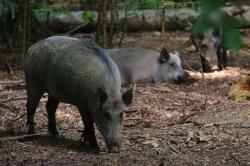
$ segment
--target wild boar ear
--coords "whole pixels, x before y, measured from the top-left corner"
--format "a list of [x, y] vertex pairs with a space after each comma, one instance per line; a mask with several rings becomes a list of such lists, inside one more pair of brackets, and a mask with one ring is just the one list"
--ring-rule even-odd
[[164, 47], [162, 48], [161, 49], [160, 56], [159, 61], [160, 59], [160, 63], [164, 63], [168, 61], [170, 57], [169, 53]]
[[131, 104], [132, 100], [133, 100], [133, 96], [132, 89], [128, 90], [122, 95], [122, 97], [123, 102], [126, 106], [130, 104]]
[[106, 101], [108, 97], [106, 92], [105, 92], [100, 88], [99, 89], [98, 87], [97, 92], [100, 97], [100, 100], [102, 104]]

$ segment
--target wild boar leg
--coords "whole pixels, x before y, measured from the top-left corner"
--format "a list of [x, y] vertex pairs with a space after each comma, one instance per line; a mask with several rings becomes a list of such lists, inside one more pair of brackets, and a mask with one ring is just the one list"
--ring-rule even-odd
[[57, 108], [59, 104], [59, 103], [55, 98], [50, 95], [48, 97], [48, 102], [47, 100], [46, 106], [48, 117], [48, 126], [49, 134], [54, 138], [61, 138], [57, 130], [56, 125], [56, 120], [55, 113]]
[[95, 152], [100, 152], [100, 149], [97, 143], [97, 142], [94, 129], [94, 122], [92, 118], [88, 112], [86, 110], [80, 109], [80, 113], [83, 121], [84, 127], [83, 135], [84, 141], [83, 141], [86, 146], [90, 146], [88, 147]]
[[26, 132], [26, 133], [31, 134], [35, 133], [34, 126], [34, 117], [36, 109], [42, 96], [44, 92], [39, 90], [40, 91], [34, 90], [33, 88], [31, 89], [27, 89], [27, 96], [28, 96], [26, 105], [27, 111]]

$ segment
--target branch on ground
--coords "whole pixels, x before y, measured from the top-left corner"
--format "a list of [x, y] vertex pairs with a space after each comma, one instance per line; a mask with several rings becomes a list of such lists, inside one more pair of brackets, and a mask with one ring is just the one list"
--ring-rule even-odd
[[4, 137], [0, 138], [0, 142], [11, 141], [16, 140], [20, 141], [29, 140], [38, 139], [38, 138], [46, 135], [43, 133], [40, 133], [36, 134], [30, 134], [17, 136], [11, 137]]

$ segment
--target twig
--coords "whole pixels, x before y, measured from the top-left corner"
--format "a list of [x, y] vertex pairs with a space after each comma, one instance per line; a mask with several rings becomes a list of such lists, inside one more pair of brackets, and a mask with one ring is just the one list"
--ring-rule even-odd
[[172, 150], [176, 153], [179, 154], [183, 154], [181, 152], [174, 147], [168, 142], [168, 144], [171, 150]]
[[3, 107], [12, 111], [13, 112], [17, 111], [16, 110], [15, 108], [8, 105], [4, 103], [0, 102], [0, 107]]
[[181, 119], [176, 122], [169, 125], [170, 126], [180, 124], [184, 124], [186, 120], [193, 116], [200, 114], [202, 113], [198, 111], [196, 112], [194, 112], [182, 117], [183, 118], [179, 118]]
[[89, 22], [85, 23], [79, 25], [68, 32], [67, 31], [66, 35], [69, 35], [79, 29], [87, 25]]
[[84, 132], [84, 130], [82, 130], [78, 129], [77, 132]]
[[[53, 161], [51, 162], [46, 162], [46, 165], [80, 165], [84, 165], [82, 163], [80, 164], [80, 162], [78, 161]], [[38, 164], [41, 165], [45, 165], [43, 164]], [[92, 163], [95, 163], [92, 161], [91, 159]], [[87, 165], [91, 165], [90, 163]], [[91, 164], [93, 165], [95, 165], [95, 164]]]
[[[188, 40], [183, 43], [182, 42], [179, 46], [178, 44], [178, 47], [174, 48], [180, 52], [182, 52], [182, 50], [186, 48], [192, 44], [192, 40], [190, 39], [188, 39]], [[194, 69], [193, 69], [185, 59], [186, 58], [182, 58], [182, 62], [183, 60], [184, 62], [191, 71], [198, 72]], [[191, 54], [191, 55], [195, 55], [196, 53], [195, 54]]]
[[7, 60], [6, 60], [3, 62], [8, 71], [9, 76], [10, 75], [14, 75], [12, 74], [14, 73], [12, 68], [10, 64], [9, 64]]
[[[204, 109], [204, 111], [206, 111], [207, 105], [208, 95], [207, 88], [207, 84], [205, 80], [204, 73], [202, 65], [202, 61], [201, 56], [200, 48], [198, 47], [198, 54], [199, 52], [200, 61], [201, 73], [204, 86], [205, 94]], [[198, 46], [198, 42], [196, 43], [197, 45]]]
[[0, 116], [2, 116], [9, 120], [11, 120], [11, 118], [9, 118], [9, 117], [5, 115], [0, 112]]
[[126, 121], [138, 120], [142, 120], [142, 118], [141, 117], [127, 117], [123, 120]]
[[5, 85], [6, 89], [13, 89], [18, 90], [16, 89], [21, 90], [26, 89], [26, 84], [24, 83], [20, 83], [22, 84], [7, 85], [6, 86]]
[[137, 126], [141, 123], [143, 122], [141, 121], [136, 121], [133, 123], [124, 123], [123, 126], [126, 127], [132, 127]]
[[[53, 157], [55, 155], [55, 151], [54, 153], [51, 153], [47, 158], [42, 161], [43, 164], [47, 163], [49, 159]], [[37, 160], [37, 164], [39, 161], [40, 160]]]
[[195, 116], [199, 114], [201, 114], [204, 112], [197, 111], [195, 112], [194, 112], [184, 116], [178, 120], [174, 122], [166, 123], [163, 124], [162, 122], [158, 122], [158, 121], [154, 123], [153, 122], [154, 126], [161, 127], [171, 126], [184, 124], [190, 117]]
[[124, 123], [123, 126], [126, 127], [133, 127], [137, 125], [136, 123]]
[[11, 137], [4, 137], [0, 138], [0, 142], [11, 141], [16, 140], [20, 141], [25, 140], [36, 139], [40, 137], [46, 135], [43, 133], [39, 133], [37, 134], [33, 134], [23, 135]]
[[[22, 97], [11, 98], [0, 101], [0, 105], [2, 103], [4, 103], [12, 101], [23, 100], [28, 98], [25, 96], [20, 96]], [[45, 98], [49, 96], [45, 95], [40, 99], [40, 102], [43, 102], [45, 100], [47, 99]]]
[[136, 83], [134, 83], [133, 86], [133, 95], [132, 104], [134, 104], [135, 100], [135, 95], [136, 87]]
[[19, 81], [21, 80], [17, 81], [0, 81], [0, 85], [6, 85], [19, 84], [24, 83], [24, 81], [23, 80]]
[[202, 79], [204, 84], [205, 96], [204, 107], [204, 111], [206, 111], [207, 105], [208, 95], [207, 88], [207, 84], [205, 80], [203, 70], [201, 70], [202, 72], [201, 71], [202, 75]]
[[173, 93], [174, 92], [170, 89], [166, 87], [162, 88], [157, 88], [153, 87], [149, 89], [151, 89], [151, 90], [163, 92], [169, 93]]
[[[185, 59], [186, 58], [182, 58], [182, 60], [187, 66], [191, 71], [196, 72], [198, 72], [194, 69], [193, 69]], [[196, 54], [192, 54], [190, 55], [194, 55]]]
[[[150, 85], [151, 86], [155, 86], [151, 83], [136, 83], [136, 87], [148, 87]], [[127, 86], [126, 84], [125, 87]], [[133, 86], [133, 85], [132, 84], [132, 86]]]
[[178, 50], [182, 50], [186, 48], [191, 45], [192, 45], [192, 40], [189, 38], [188, 40], [184, 42], [179, 45], [177, 45], [179, 46], [174, 49]]
[[12, 122], [16, 122], [18, 120], [22, 118], [27, 114], [25, 113], [22, 114], [22, 115], [14, 119], [11, 119]]
[[186, 100], [193, 102], [197, 102], [200, 103], [202, 101], [197, 100], [197, 99], [185, 97], [181, 97], [181, 99]]
[[21, 96], [22, 97], [11, 98], [0, 101], [0, 105], [1, 104], [11, 101], [15, 101], [20, 100], [27, 99], [27, 97]]
[[137, 112], [139, 110], [137, 109], [127, 109], [123, 111], [126, 113], [130, 113]]

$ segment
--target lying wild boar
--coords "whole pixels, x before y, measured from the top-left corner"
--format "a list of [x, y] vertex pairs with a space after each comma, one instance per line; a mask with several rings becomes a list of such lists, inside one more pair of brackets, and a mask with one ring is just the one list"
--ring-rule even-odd
[[174, 53], [169, 52], [164, 48], [161, 49], [161, 53], [150, 49], [138, 48], [122, 48], [120, 49], [108, 49], [107, 51], [111, 57], [115, 62], [119, 68], [122, 79], [122, 83], [126, 84], [135, 83], [150, 83], [161, 82], [178, 83], [184, 79], [184, 73], [179, 56], [179, 54], [176, 50]]
[[48, 93], [48, 99], [46, 106], [48, 117], [48, 129], [50, 134], [55, 138], [61, 138], [56, 127], [56, 122], [55, 113], [58, 106], [59, 102], [63, 102], [72, 104], [78, 107], [85, 127], [83, 134], [85, 143], [93, 150], [99, 152], [99, 147], [96, 140], [93, 123], [94, 121], [98, 128], [103, 135], [110, 152], [119, 152], [120, 139], [123, 119], [123, 113], [121, 109], [122, 103], [129, 104], [132, 100], [132, 91], [130, 90], [121, 95], [120, 91], [121, 83], [119, 71], [116, 65], [110, 57], [106, 55], [105, 51], [91, 40], [80, 40], [75, 38], [60, 36], [53, 36], [38, 42], [30, 47], [24, 60], [24, 68], [27, 92], [27, 133], [34, 133], [34, 117], [37, 106], [42, 95], [46, 92]]

